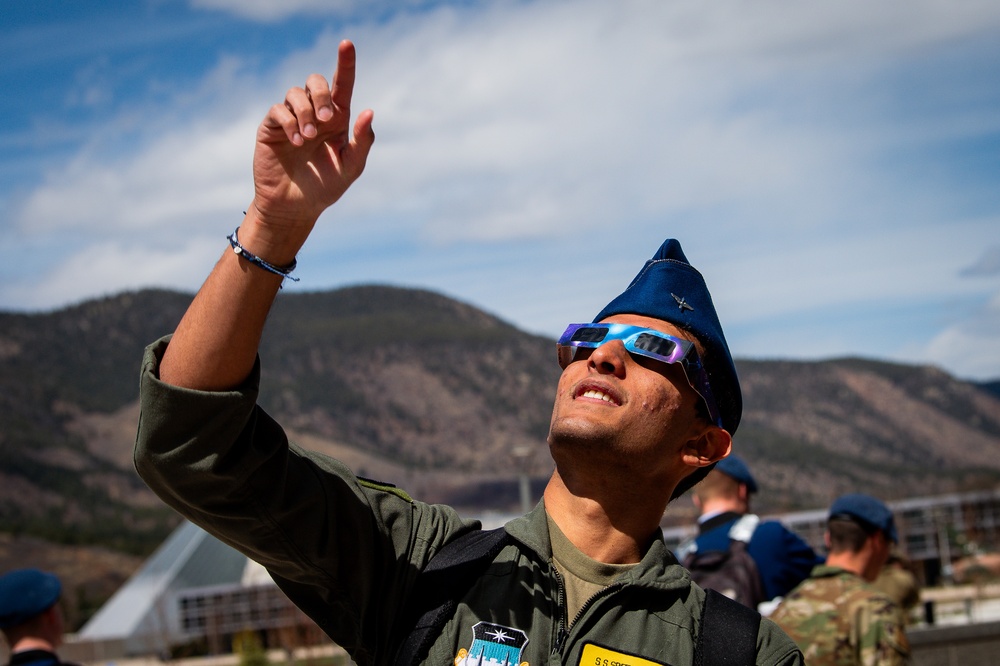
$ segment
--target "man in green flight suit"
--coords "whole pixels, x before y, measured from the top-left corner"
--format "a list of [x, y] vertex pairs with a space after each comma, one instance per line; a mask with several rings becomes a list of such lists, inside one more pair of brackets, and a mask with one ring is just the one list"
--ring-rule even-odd
[[[409, 613], [421, 575], [439, 549], [479, 527], [448, 507], [415, 501], [398, 489], [356, 477], [343, 463], [290, 444], [281, 426], [256, 405], [262, 362], [256, 355], [270, 307], [321, 213], [339, 199], [363, 170], [374, 139], [371, 110], [362, 111], [352, 125], [351, 103], [355, 72], [355, 47], [341, 42], [333, 83], [315, 73], [270, 109], [258, 129], [254, 160], [254, 197], [242, 223], [174, 333], [147, 348], [141, 379], [142, 410], [135, 454], [137, 470], [153, 490], [185, 516], [265, 566], [282, 590], [362, 666], [395, 663], [413, 626]], [[462, 591], [439, 634], [405, 663], [454, 664], [685, 666], [692, 663], [701, 637], [706, 596], [664, 545], [659, 522], [669, 500], [692, 485], [729, 452], [742, 409], [738, 378], [706, 285], [674, 240], [668, 240], [632, 283], [590, 323], [571, 325], [557, 344], [563, 371], [556, 393], [548, 441], [556, 468], [536, 509], [504, 526], [508, 540], [482, 575]], [[751, 663], [790, 666], [803, 663], [799, 649], [772, 621], [758, 618], [748, 635]], [[737, 632], [719, 632], [724, 644]]]
[[898, 540], [891, 510], [878, 499], [864, 494], [848, 494], [837, 499], [831, 506], [826, 537], [829, 554], [825, 564], [815, 567], [810, 576], [786, 596], [771, 617], [800, 645], [809, 666], [895, 666], [908, 663], [909, 647], [900, 610], [894, 602], [872, 585], [889, 556], [892, 544]]

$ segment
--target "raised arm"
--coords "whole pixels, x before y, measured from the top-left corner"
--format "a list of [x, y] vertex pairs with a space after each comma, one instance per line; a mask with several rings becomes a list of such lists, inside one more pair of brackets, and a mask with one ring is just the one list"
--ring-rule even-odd
[[[351, 127], [351, 102], [355, 77], [355, 51], [352, 43], [345, 41], [339, 45], [337, 68], [331, 86], [321, 74], [310, 75], [304, 88], [290, 88], [283, 103], [272, 106], [258, 129], [253, 164], [254, 198], [238, 231], [239, 243], [250, 252], [275, 266], [290, 265], [323, 211], [339, 199], [362, 172], [374, 139], [371, 110], [362, 111]], [[234, 387], [246, 378], [253, 366], [266, 318], [283, 278], [253, 265], [227, 247], [176, 329], [160, 365], [160, 380], [174, 385], [204, 390], [222, 390]]]

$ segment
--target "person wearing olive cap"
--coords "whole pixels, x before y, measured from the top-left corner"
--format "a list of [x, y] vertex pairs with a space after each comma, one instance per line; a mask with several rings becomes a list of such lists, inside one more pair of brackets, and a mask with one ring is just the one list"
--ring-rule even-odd
[[810, 576], [786, 597], [771, 616], [799, 644], [810, 666], [836, 666], [862, 664], [869, 666], [895, 666], [908, 663], [909, 647], [900, 610], [895, 603], [871, 584], [889, 557], [892, 545], [898, 541], [893, 515], [890, 509], [878, 499], [864, 494], [849, 494], [838, 498], [831, 507], [825, 539], [829, 553], [825, 564], [815, 568]]
[[[479, 522], [463, 519], [453, 508], [416, 501], [394, 486], [360, 478], [340, 462], [289, 443], [283, 428], [256, 404], [261, 373], [257, 350], [270, 307], [319, 217], [360, 176], [374, 139], [371, 111], [363, 111], [353, 123], [350, 107], [355, 73], [354, 45], [342, 42], [333, 83], [316, 74], [272, 107], [259, 127], [254, 158], [254, 197], [238, 230], [171, 337], [148, 346], [142, 367], [140, 425], [135, 448], [136, 467], [147, 484], [180, 513], [265, 566], [281, 589], [362, 666], [389, 664], [557, 664], [630, 663], [711, 664], [711, 653], [748, 645], [747, 663], [801, 665], [799, 648], [771, 622], [721, 597], [722, 613], [708, 612], [716, 598], [695, 586], [664, 544], [659, 522], [669, 501], [698, 480], [728, 452], [741, 415], [740, 388], [734, 365], [703, 276], [688, 262], [677, 240], [666, 240], [623, 293], [588, 322], [570, 325], [557, 343], [557, 359], [563, 370], [556, 390], [548, 442], [556, 468], [536, 509], [495, 532], [481, 532]], [[502, 539], [484, 553], [486, 569], [444, 601], [442, 625], [411, 642], [424, 599], [424, 583], [442, 560], [434, 556], [468, 537], [494, 537]], [[715, 617], [733, 631], [709, 632]]]
[[722, 459], [705, 479], [692, 490], [692, 499], [699, 511], [697, 536], [682, 543], [677, 550], [677, 557], [691, 572], [693, 579], [703, 587], [715, 589], [752, 608], [768, 608], [760, 605], [784, 596], [809, 575], [813, 567], [822, 561], [805, 541], [778, 521], [771, 520], [763, 521], [751, 511], [751, 497], [758, 492], [758, 485], [745, 461], [734, 454]]
[[55, 575], [32, 568], [11, 571], [0, 577], [0, 628], [3, 632], [10, 648], [11, 656], [8, 666], [56, 666], [67, 663], [60, 660], [55, 651], [62, 643], [64, 632], [64, 619], [58, 602], [61, 594], [61, 583]]

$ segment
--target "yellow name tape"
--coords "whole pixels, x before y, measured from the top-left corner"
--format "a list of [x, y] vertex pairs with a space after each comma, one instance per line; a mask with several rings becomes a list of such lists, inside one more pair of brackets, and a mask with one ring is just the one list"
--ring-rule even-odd
[[658, 662], [651, 661], [640, 657], [619, 652], [590, 643], [586, 643], [581, 654], [580, 666], [664, 666]]

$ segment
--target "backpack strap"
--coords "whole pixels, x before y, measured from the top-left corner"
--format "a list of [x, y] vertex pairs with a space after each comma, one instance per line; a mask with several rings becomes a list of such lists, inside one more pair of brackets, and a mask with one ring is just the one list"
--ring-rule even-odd
[[[511, 539], [503, 527], [492, 530], [471, 530], [442, 546], [419, 575], [404, 617], [413, 628], [400, 645], [394, 661], [395, 666], [415, 666], [426, 658], [428, 650], [449, 618], [453, 616], [459, 600]], [[752, 666], [756, 661], [756, 640], [761, 619], [759, 613], [712, 590], [706, 591], [694, 656], [694, 666]]]
[[453, 616], [459, 600], [507, 544], [510, 538], [502, 526], [492, 530], [475, 529], [464, 533], [442, 546], [419, 575], [408, 602], [403, 627], [412, 626], [408, 636], [401, 642], [394, 661], [395, 666], [415, 666], [425, 659], [431, 645], [448, 619]]
[[695, 666], [753, 666], [756, 662], [756, 640], [761, 620], [759, 613], [712, 590], [707, 590], [695, 649], [694, 662]]

